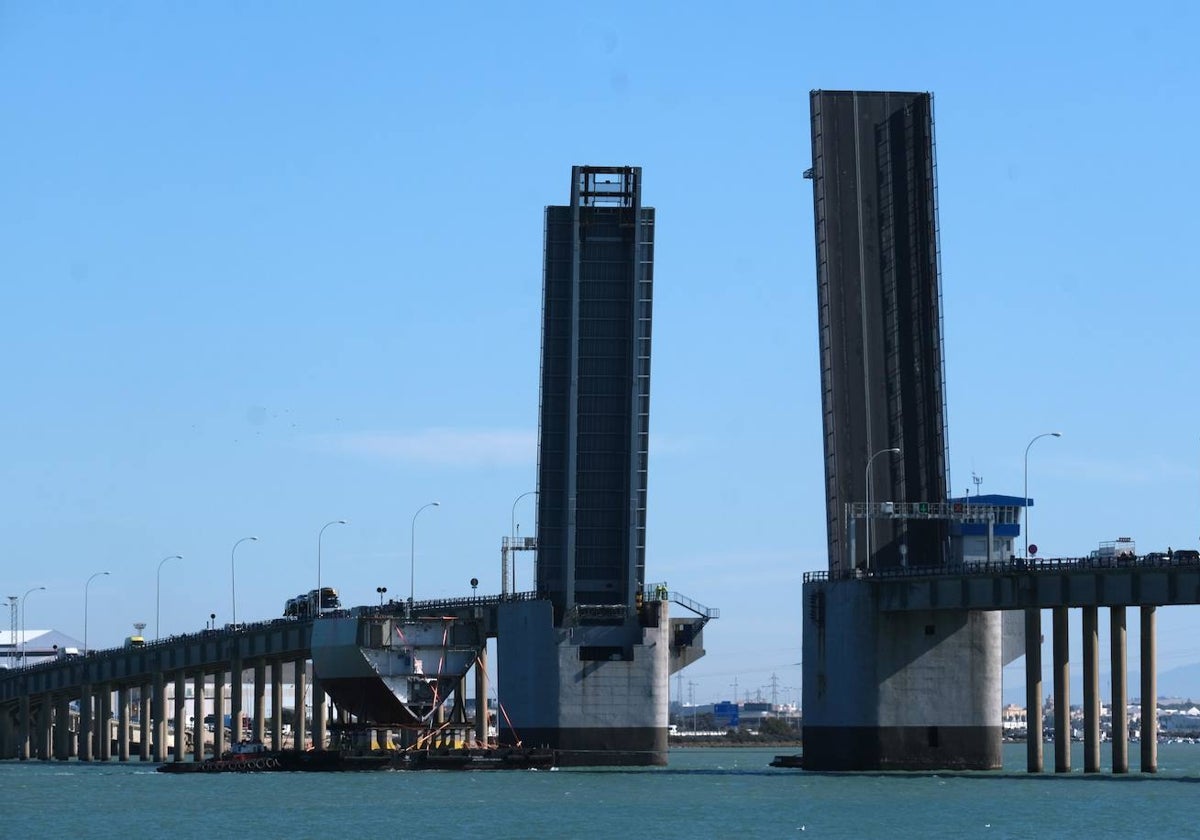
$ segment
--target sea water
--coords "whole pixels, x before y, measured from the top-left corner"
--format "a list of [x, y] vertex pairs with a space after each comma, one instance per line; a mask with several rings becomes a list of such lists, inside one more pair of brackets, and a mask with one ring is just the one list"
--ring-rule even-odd
[[[699, 748], [672, 750], [667, 768], [478, 772], [413, 772], [206, 774], [158, 774], [150, 763], [0, 762], [0, 838], [152, 838], [370, 840], [381, 838], [640, 838], [941, 837], [1029, 838], [1034, 837], [1188, 837], [1200, 835], [1200, 745], [1161, 744], [1158, 775], [1025, 774], [1024, 744], [1005, 745], [1005, 771], [990, 773], [897, 773], [819, 774], [767, 766], [779, 749]], [[1073, 766], [1082, 765], [1082, 749], [1076, 744]], [[1134, 743], [1130, 752], [1135, 768], [1139, 752]]]

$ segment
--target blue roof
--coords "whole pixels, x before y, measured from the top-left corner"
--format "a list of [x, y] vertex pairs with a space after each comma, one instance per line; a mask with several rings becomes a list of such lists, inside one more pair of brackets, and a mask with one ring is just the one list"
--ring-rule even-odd
[[999, 494], [984, 494], [961, 497], [953, 497], [948, 500], [952, 503], [957, 503], [1015, 507], [1031, 507], [1034, 503], [1032, 498], [1019, 497]]

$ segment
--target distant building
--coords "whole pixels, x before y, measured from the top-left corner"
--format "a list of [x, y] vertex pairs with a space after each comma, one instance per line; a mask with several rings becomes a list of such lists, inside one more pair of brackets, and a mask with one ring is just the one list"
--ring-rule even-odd
[[23, 631], [0, 631], [0, 667], [14, 668], [26, 664], [31, 665], [56, 658], [59, 650], [68, 648], [83, 649], [83, 643], [77, 639], [59, 631], [34, 629]]

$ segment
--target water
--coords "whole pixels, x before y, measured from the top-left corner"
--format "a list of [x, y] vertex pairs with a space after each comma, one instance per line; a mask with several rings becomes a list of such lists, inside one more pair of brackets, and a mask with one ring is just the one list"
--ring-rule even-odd
[[[0, 814], [0, 838], [205, 838], [318, 838], [322, 840], [370, 840], [388, 838], [642, 838], [906, 837], [995, 838], [1130, 836], [1185, 837], [1200, 831], [1200, 745], [1161, 744], [1159, 776], [1029, 776], [1024, 773], [1024, 745], [1005, 746], [1006, 773], [901, 775], [897, 774], [823, 775], [767, 767], [776, 749], [674, 749], [669, 768], [626, 770], [558, 770], [537, 772], [169, 775], [153, 773], [153, 765], [95, 765], [0, 762], [0, 787], [5, 803]], [[1078, 746], [1072, 764], [1081, 767], [1082, 753]]]

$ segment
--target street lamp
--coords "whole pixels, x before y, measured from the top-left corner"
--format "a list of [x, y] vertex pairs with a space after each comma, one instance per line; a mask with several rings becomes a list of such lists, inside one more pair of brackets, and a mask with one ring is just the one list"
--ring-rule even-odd
[[242, 543], [248, 541], [256, 541], [259, 539], [255, 536], [250, 536], [236, 540], [231, 549], [231, 621], [235, 630], [237, 628], [236, 611], [236, 585], [235, 562], [236, 548]]
[[417, 516], [425, 509], [431, 507], [440, 507], [440, 502], [434, 501], [424, 505], [417, 510], [414, 514], [410, 531], [410, 587], [409, 608], [410, 612], [414, 601], [415, 587], [415, 527]]
[[101, 571], [93, 574], [88, 578], [85, 584], [85, 598], [84, 621], [84, 643], [83, 652], [85, 656], [88, 652], [88, 588], [93, 580], [99, 576], [107, 576], [111, 573], [107, 571]]
[[322, 599], [321, 570], [321, 547], [323, 534], [326, 529], [333, 525], [347, 525], [347, 520], [333, 520], [323, 525], [319, 532], [318, 539], [318, 574], [317, 583], [316, 602], [313, 606], [313, 618], [321, 616]]
[[26, 636], [25, 613], [25, 600], [30, 593], [37, 591], [43, 591], [47, 588], [44, 586], [40, 586], [29, 589], [22, 597], [20, 607], [21, 617], [21, 667], [26, 667]]
[[1053, 437], [1057, 438], [1061, 437], [1061, 433], [1057, 432], [1049, 432], [1040, 434], [1031, 439], [1025, 450], [1024, 461], [1024, 494], [1025, 524], [1024, 555], [1027, 561], [1029, 554], [1029, 509], [1028, 486], [1028, 461], [1029, 451], [1033, 444], [1038, 440], [1045, 437]]
[[[515, 516], [515, 509], [520, 500], [530, 495], [537, 495], [538, 491], [534, 490], [523, 493], [517, 497], [513, 504], [510, 525], [510, 539], [515, 542], [516, 529]], [[512, 589], [515, 594], [516, 589], [516, 560], [515, 553], [512, 557]], [[510, 543], [510, 551], [512, 547], [512, 543]]]
[[163, 564], [169, 560], [176, 559], [182, 559], [181, 555], [174, 555], [163, 558], [157, 566], [156, 578], [156, 641], [159, 637], [160, 633], [160, 624], [159, 620], [160, 616], [161, 571]]
[[879, 456], [887, 453], [900, 454], [902, 449], [893, 447], [875, 452], [868, 460], [865, 473], [866, 481], [866, 551], [865, 568], [870, 570], [871, 554], [871, 539], [873, 524], [873, 518], [871, 510], [871, 469], [873, 461]]

